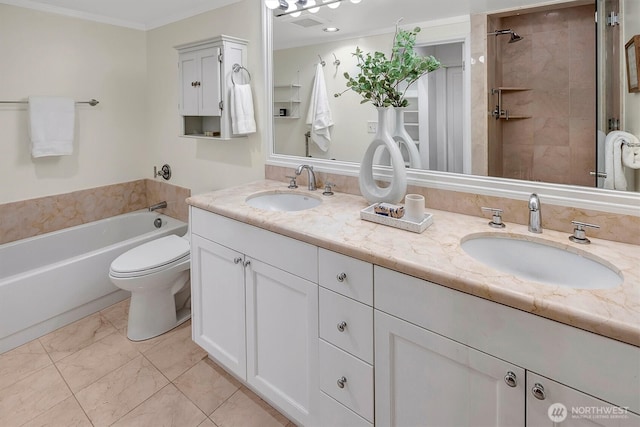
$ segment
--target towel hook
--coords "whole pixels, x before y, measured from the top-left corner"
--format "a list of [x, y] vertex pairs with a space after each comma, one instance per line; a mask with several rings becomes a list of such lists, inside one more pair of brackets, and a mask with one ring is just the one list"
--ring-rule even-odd
[[320, 60], [320, 63], [323, 67], [327, 64], [326, 63], [318, 53], [317, 57], [318, 56]]
[[341, 62], [337, 57], [335, 54], [336, 53], [332, 53], [335, 59], [333, 63], [334, 66], [338, 67], [341, 63]]

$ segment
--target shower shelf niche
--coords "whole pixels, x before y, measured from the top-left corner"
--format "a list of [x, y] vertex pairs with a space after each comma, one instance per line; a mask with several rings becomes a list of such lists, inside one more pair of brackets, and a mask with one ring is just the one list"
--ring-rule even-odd
[[491, 95], [498, 95], [498, 101], [495, 109], [490, 113], [496, 120], [500, 119], [504, 120], [508, 120], [525, 119], [531, 118], [531, 116], [522, 115], [514, 114], [510, 114], [508, 110], [503, 108], [503, 103], [502, 96], [503, 98], [503, 93], [525, 91], [532, 90], [524, 87], [500, 87], [496, 88], [491, 88]]

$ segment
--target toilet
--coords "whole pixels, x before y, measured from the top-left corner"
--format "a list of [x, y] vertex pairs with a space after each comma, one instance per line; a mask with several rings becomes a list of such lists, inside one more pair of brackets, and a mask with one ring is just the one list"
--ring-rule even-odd
[[118, 257], [110, 264], [109, 278], [116, 287], [131, 292], [127, 335], [130, 340], [137, 341], [149, 339], [165, 333], [189, 319], [191, 315], [190, 302], [190, 246], [187, 232], [186, 236], [169, 235], [148, 242], [129, 250]]

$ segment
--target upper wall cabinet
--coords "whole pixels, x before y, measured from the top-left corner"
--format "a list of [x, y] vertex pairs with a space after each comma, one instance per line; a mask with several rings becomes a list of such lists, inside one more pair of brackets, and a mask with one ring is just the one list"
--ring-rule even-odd
[[[233, 83], [232, 78], [234, 64], [244, 67], [246, 63], [247, 49], [247, 41], [232, 37], [222, 35], [217, 37], [181, 45], [174, 47], [178, 50], [179, 100], [179, 112], [182, 117], [182, 135], [188, 137], [222, 139], [228, 139], [238, 136], [232, 133], [230, 110], [230, 91]], [[246, 75], [239, 75], [233, 79], [237, 81], [247, 78]]]

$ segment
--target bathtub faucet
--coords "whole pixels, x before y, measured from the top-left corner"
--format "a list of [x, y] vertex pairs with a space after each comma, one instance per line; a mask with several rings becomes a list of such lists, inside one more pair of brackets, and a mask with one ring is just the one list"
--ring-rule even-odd
[[148, 207], [149, 212], [152, 212], [158, 209], [162, 209], [167, 208], [167, 202], [165, 201], [163, 201], [156, 204], [152, 205]]

